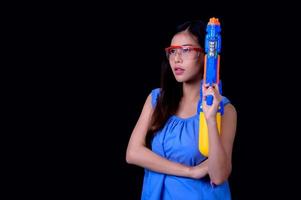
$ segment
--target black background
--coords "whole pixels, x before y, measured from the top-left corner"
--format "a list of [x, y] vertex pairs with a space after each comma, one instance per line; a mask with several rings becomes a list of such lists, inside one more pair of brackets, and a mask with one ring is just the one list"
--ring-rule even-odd
[[33, 47], [35, 55], [27, 57], [26, 62], [31, 62], [31, 67], [22, 70], [29, 74], [25, 87], [22, 83], [18, 85], [21, 91], [26, 90], [31, 107], [25, 109], [31, 114], [36, 115], [31, 123], [36, 128], [30, 128], [38, 134], [34, 136], [25, 135], [21, 137], [30, 141], [39, 148], [30, 147], [30, 153], [20, 153], [21, 157], [25, 156], [30, 173], [26, 170], [21, 170], [20, 174], [26, 177], [19, 185], [26, 187], [29, 180], [34, 182], [26, 193], [40, 197], [80, 197], [84, 199], [102, 199], [107, 195], [112, 199], [139, 199], [142, 185], [143, 169], [126, 163], [125, 154], [128, 140], [142, 109], [145, 99], [153, 88], [159, 87], [161, 59], [164, 55], [163, 49], [169, 45], [170, 33], [176, 25], [187, 20], [202, 19], [205, 23], [212, 17], [219, 17], [222, 29], [221, 78], [223, 82], [223, 92], [231, 101], [238, 111], [238, 123], [233, 152], [233, 170], [229, 180], [233, 199], [261, 199], [275, 197], [284, 197], [288, 199], [297, 192], [293, 180], [298, 179], [298, 160], [297, 119], [293, 114], [298, 114], [297, 109], [300, 103], [296, 95], [298, 91], [296, 73], [299, 66], [297, 52], [299, 41], [297, 29], [296, 11], [294, 5], [281, 3], [267, 6], [245, 2], [237, 4], [216, 3], [174, 2], [154, 5], [146, 2], [136, 3], [116, 3], [116, 5], [83, 4], [55, 5], [34, 5], [40, 7], [32, 12], [26, 12], [26, 17], [15, 18], [24, 36], [16, 38], [26, 46], [25, 51]]

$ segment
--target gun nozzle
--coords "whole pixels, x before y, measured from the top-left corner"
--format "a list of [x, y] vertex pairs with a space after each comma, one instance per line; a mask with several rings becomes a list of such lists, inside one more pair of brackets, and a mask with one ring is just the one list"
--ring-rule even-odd
[[219, 19], [217, 18], [212, 17], [211, 19], [210, 17], [209, 24], [221, 25], [220, 24]]

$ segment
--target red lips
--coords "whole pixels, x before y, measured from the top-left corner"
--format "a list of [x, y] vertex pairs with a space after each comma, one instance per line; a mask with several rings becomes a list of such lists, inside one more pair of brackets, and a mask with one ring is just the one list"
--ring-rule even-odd
[[179, 67], [175, 67], [174, 70], [175, 74], [178, 75], [182, 75], [183, 74], [185, 70], [183, 68]]

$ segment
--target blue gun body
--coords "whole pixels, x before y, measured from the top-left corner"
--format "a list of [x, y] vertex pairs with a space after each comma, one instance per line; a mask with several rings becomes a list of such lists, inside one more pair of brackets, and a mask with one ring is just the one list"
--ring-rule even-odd
[[[205, 42], [205, 51], [204, 74], [204, 78], [201, 84], [208, 84], [212, 86], [217, 83], [219, 87], [219, 93], [222, 94], [222, 86], [221, 82], [219, 78], [220, 60], [221, 42], [221, 34], [220, 36], [221, 29], [220, 24], [217, 18], [210, 18], [208, 25], [207, 23]], [[203, 112], [202, 105], [203, 94], [202, 93], [202, 85], [201, 85], [200, 94], [200, 99], [198, 107], [198, 113], [200, 114], [199, 141], [199, 150], [203, 155], [208, 156], [209, 152], [208, 130], [206, 120]], [[216, 119], [217, 117], [217, 122], [218, 126], [219, 134], [221, 133], [221, 117], [224, 112], [224, 106], [222, 101], [221, 101], [218, 109]], [[211, 106], [213, 102], [213, 97], [214, 96], [210, 95], [206, 97], [206, 105]]]

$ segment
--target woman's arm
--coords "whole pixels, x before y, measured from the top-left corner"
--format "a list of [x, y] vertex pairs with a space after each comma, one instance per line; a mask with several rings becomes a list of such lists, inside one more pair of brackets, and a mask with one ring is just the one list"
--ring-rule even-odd
[[126, 153], [126, 159], [127, 163], [136, 165], [161, 173], [173, 175], [180, 176], [195, 178], [201, 178], [207, 174], [207, 162], [204, 162], [198, 166], [192, 167], [187, 166], [174, 162], [168, 160], [156, 154], [146, 147], [145, 140], [148, 129], [150, 125], [151, 118], [153, 111], [151, 103], [151, 95], [149, 95], [144, 105], [143, 109], [134, 129], [131, 135], [128, 145]]
[[220, 184], [227, 180], [231, 172], [232, 166], [232, 150], [236, 129], [236, 120], [237, 116], [235, 108], [232, 104], [227, 104], [224, 108], [224, 114], [222, 118], [221, 127], [221, 134], [219, 137], [218, 132], [216, 119], [208, 120], [207, 123], [209, 135], [209, 144], [208, 167], [208, 172], [212, 182], [216, 184]]
[[221, 135], [218, 134], [218, 130], [217, 126], [216, 115], [217, 110], [222, 97], [219, 93], [218, 86], [206, 88], [204, 84], [203, 87], [204, 100], [207, 95], [214, 95], [214, 100], [212, 106], [207, 106], [203, 100], [203, 108], [206, 118], [207, 125], [208, 129], [209, 144], [208, 167], [208, 173], [212, 182], [215, 184], [220, 184], [227, 180], [231, 172], [232, 166], [232, 151], [234, 139], [236, 131], [237, 115], [236, 111], [233, 105], [229, 103], [224, 108], [224, 114], [221, 121]]

